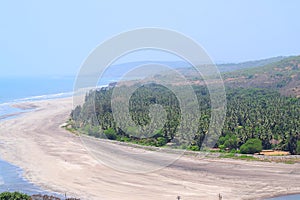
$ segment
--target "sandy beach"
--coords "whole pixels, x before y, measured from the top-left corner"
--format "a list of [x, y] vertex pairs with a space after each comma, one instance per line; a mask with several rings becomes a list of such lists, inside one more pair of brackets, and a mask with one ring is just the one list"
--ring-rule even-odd
[[[60, 127], [68, 119], [72, 106], [72, 98], [60, 99], [19, 104], [17, 106], [25, 108], [30, 107], [36, 107], [35, 111], [22, 114], [16, 118], [0, 122], [0, 157], [5, 160], [20, 167], [24, 170], [24, 176], [30, 181], [45, 189], [75, 197], [91, 200], [128, 199], [168, 199], [173, 200], [180, 196], [182, 200], [191, 199], [206, 199], [219, 200], [218, 194], [222, 195], [222, 200], [247, 199], [262, 199], [266, 197], [296, 193], [300, 193], [300, 164], [290, 164], [210, 158], [195, 158], [191, 156], [183, 156], [167, 167], [159, 166], [162, 160], [173, 159], [175, 154], [156, 152], [149, 154], [144, 150], [99, 140], [86, 139], [83, 146], [82, 139]], [[149, 172], [141, 173], [133, 173], [137, 170], [151, 166]], [[95, 153], [93, 156], [86, 147], [95, 148]], [[127, 173], [121, 168], [125, 166], [129, 169]], [[101, 155], [106, 162], [101, 163]], [[111, 165], [107, 165], [107, 160], [111, 160]], [[161, 170], [150, 171], [156, 167]]]

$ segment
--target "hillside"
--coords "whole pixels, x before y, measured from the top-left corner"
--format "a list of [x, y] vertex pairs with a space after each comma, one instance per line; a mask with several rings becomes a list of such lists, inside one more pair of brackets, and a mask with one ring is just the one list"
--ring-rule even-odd
[[300, 73], [299, 75], [300, 69], [300, 56], [293, 56], [281, 60], [277, 62], [266, 65], [262, 67], [258, 67], [245, 69], [226, 73], [223, 74], [223, 78], [227, 86], [236, 87], [253, 87], [274, 89], [278, 91], [283, 95], [300, 97]]
[[[241, 150], [250, 143], [256, 143], [264, 149], [275, 149], [288, 151], [292, 154], [300, 154], [300, 136], [299, 125], [300, 99], [288, 96], [295, 96], [299, 97], [300, 93], [298, 86], [300, 82], [299, 72], [300, 64], [300, 56], [293, 56], [266, 65], [262, 67], [256, 67], [222, 73], [226, 88], [227, 108], [226, 117], [221, 136], [215, 146], [222, 149]], [[70, 125], [78, 131], [91, 136], [155, 146], [163, 146], [169, 143], [177, 144], [182, 148], [196, 150], [200, 149], [207, 133], [210, 119], [210, 98], [209, 93], [204, 83], [192, 67], [179, 70], [189, 81], [188, 83], [192, 85], [198, 100], [201, 117], [185, 122], [180, 118], [181, 114], [179, 103], [172, 92], [158, 84], [153, 84], [140, 85], [130, 98], [129, 107], [129, 112], [135, 125], [129, 123], [125, 120], [121, 120], [126, 130], [115, 122], [112, 112], [111, 104], [113, 88], [105, 88], [89, 92], [85, 98], [85, 103], [72, 111]], [[166, 121], [161, 129], [149, 130], [151, 137], [140, 135], [139, 127], [145, 129], [150, 122], [149, 109], [152, 104], [161, 104], [166, 112]], [[178, 79], [178, 81], [169, 73], [157, 75], [158, 80], [165, 80], [171, 78], [177, 90], [184, 90], [187, 82]], [[190, 142], [178, 132], [179, 128], [188, 129], [193, 128], [195, 135]], [[131, 87], [131, 84], [125, 84], [117, 87]], [[121, 119], [126, 119], [124, 112]], [[141, 84], [137, 82], [132, 84]]]
[[277, 62], [278, 62], [286, 58], [287, 57], [279, 56], [278, 57], [274, 57], [265, 59], [250, 61], [243, 62], [239, 63], [218, 64], [216, 64], [218, 68], [221, 72], [226, 72], [245, 69], [251, 68], [260, 67]]
[[[133, 69], [140, 66], [152, 64], [156, 65], [157, 64], [167, 66], [173, 69], [179, 70], [180, 71], [184, 74], [189, 75], [189, 74], [193, 74], [193, 69], [189, 63], [182, 60], [180, 61], [161, 61], [157, 60], [155, 61], [151, 60], [147, 61], [129, 62], [125, 63], [113, 64], [105, 71], [104, 77], [111, 80], [117, 80], [119, 76], [121, 78], [124, 74]], [[216, 65], [220, 71], [221, 72], [227, 72], [244, 69], [248, 69], [256, 67], [260, 67], [269, 64], [283, 60], [286, 57], [281, 56], [275, 57], [259, 60], [236, 63], [216, 64]], [[142, 78], [141, 74], [136, 74], [137, 79], [138, 78]]]

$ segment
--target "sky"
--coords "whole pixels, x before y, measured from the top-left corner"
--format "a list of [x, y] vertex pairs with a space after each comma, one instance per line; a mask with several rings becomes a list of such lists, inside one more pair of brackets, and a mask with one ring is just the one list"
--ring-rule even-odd
[[[181, 33], [193, 39], [204, 48], [213, 61], [219, 63], [238, 62], [279, 56], [300, 55], [300, 22], [300, 1], [296, 0], [283, 1], [279, 0], [204, 0], [185, 1], [177, 0], [155, 0], [147, 1], [111, 0], [107, 1], [97, 0], [80, 1], [76, 0], [52, 0], [44, 1], [34, 0], [20, 1], [12, 0], [10, 1], [0, 1], [0, 77], [21, 76], [56, 76], [75, 75], [91, 51], [104, 41], [122, 32], [144, 27], [154, 27], [170, 29]], [[168, 56], [152, 54], [152, 59], [161, 60], [174, 59]], [[135, 57], [131, 56], [127, 61], [135, 61]]]

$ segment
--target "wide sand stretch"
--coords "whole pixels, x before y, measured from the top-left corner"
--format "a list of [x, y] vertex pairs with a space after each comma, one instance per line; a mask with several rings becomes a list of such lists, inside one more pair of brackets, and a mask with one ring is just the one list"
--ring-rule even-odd
[[[158, 152], [151, 152], [101, 140], [84, 139], [85, 146], [79, 137], [59, 127], [67, 120], [72, 107], [72, 98], [34, 102], [27, 106], [37, 105], [36, 111], [23, 114], [17, 118], [0, 122], [0, 157], [24, 169], [25, 177], [43, 188], [84, 199], [126, 199], [166, 199], [175, 200], [180, 195], [182, 200], [191, 199], [219, 199], [218, 195], [222, 194], [223, 200], [244, 199], [261, 199], [268, 196], [296, 193], [300, 193], [300, 164], [288, 164], [224, 159], [198, 158], [190, 156], [183, 156], [168, 167], [163, 167], [162, 163], [167, 162], [177, 154]], [[157, 168], [161, 170], [150, 171]], [[100, 161], [103, 157], [104, 164]], [[85, 148], [89, 146], [89, 151]]]

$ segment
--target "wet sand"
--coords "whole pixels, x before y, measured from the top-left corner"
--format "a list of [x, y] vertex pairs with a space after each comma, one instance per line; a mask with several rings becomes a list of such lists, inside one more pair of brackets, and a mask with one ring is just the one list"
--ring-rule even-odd
[[[93, 140], [85, 137], [83, 144], [82, 139], [60, 127], [68, 119], [72, 106], [72, 98], [30, 102], [30, 106], [38, 106], [35, 111], [25, 113], [16, 118], [0, 122], [0, 157], [24, 169], [24, 176], [29, 180], [45, 189], [83, 199], [131, 199], [167, 199], [174, 200], [179, 195], [183, 200], [190, 199], [219, 199], [219, 193], [223, 196], [223, 200], [244, 199], [262, 199], [266, 197], [296, 193], [300, 193], [300, 164], [289, 164], [225, 159], [201, 158], [190, 156], [183, 156], [167, 167], [161, 164], [179, 155], [162, 152], [149, 152], [142, 149], [101, 140]], [[25, 103], [16, 106], [27, 107]], [[161, 169], [155, 171], [150, 169]]]

